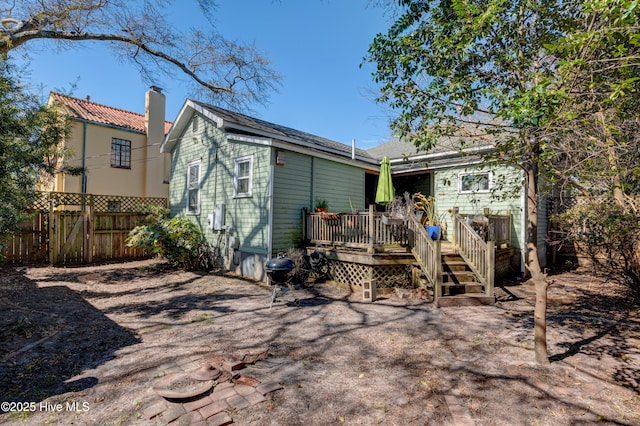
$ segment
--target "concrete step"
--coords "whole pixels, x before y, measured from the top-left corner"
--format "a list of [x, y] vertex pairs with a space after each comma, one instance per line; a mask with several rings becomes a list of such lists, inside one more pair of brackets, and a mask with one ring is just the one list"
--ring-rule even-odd
[[464, 294], [440, 297], [437, 301], [437, 307], [447, 307], [470, 306], [480, 306], [491, 305], [495, 304], [495, 296], [487, 296], [481, 293], [479, 294]]
[[442, 283], [442, 292], [443, 296], [447, 296], [463, 294], [474, 294], [483, 293], [483, 286], [481, 283], [473, 282], [465, 282], [461, 283]]

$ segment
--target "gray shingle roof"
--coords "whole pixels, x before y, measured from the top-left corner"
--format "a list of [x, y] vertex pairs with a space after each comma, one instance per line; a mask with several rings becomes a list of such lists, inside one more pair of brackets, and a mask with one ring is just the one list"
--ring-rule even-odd
[[[243, 127], [248, 132], [259, 134], [262, 133], [266, 136], [273, 136], [280, 137], [289, 142], [294, 143], [298, 141], [313, 145], [316, 150], [330, 152], [337, 152], [351, 157], [351, 146], [315, 135], [305, 132], [259, 119], [243, 114], [224, 109], [205, 103], [197, 101], [192, 101], [196, 104], [209, 111], [213, 114], [222, 118], [226, 126], [231, 123], [236, 125], [231, 127]], [[357, 157], [368, 159], [375, 159], [367, 151], [356, 148], [356, 153]]]

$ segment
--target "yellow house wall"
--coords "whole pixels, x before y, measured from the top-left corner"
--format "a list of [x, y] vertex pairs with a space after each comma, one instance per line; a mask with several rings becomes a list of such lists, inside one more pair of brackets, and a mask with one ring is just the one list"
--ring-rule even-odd
[[[164, 168], [167, 155], [159, 153], [159, 146], [155, 146], [145, 149], [147, 142], [146, 134], [96, 124], [74, 121], [70, 134], [65, 142], [65, 147], [72, 151], [66, 157], [66, 163], [71, 166], [82, 166], [83, 144], [86, 128], [86, 141], [85, 164], [87, 171], [87, 193], [96, 194], [130, 196], [168, 197], [168, 184], [163, 183]], [[116, 138], [131, 141], [131, 169], [111, 167], [111, 146], [112, 138]], [[54, 191], [82, 193], [81, 176], [64, 175], [63, 177], [57, 176]], [[148, 173], [147, 167], [153, 167], [158, 172]], [[158, 177], [148, 181], [147, 176]]]

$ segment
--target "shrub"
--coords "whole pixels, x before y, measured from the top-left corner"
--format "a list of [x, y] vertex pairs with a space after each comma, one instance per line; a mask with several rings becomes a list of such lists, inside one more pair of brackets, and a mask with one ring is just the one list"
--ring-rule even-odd
[[182, 215], [168, 219], [168, 210], [160, 208], [150, 208], [148, 214], [142, 222], [143, 224], [136, 227], [130, 232], [126, 242], [128, 246], [142, 249], [151, 253], [159, 254], [166, 258], [172, 265], [188, 270], [210, 270], [211, 261], [207, 257], [210, 251], [197, 224]]
[[600, 199], [593, 201], [580, 203], [561, 214], [556, 219], [560, 224], [567, 240], [575, 244], [579, 250], [589, 256], [596, 271], [621, 276], [637, 297], [640, 296], [640, 214], [633, 211], [624, 211], [611, 200], [607, 199]]

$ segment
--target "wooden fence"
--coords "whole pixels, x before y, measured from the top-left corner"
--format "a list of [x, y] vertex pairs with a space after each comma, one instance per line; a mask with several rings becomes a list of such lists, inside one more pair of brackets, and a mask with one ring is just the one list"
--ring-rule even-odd
[[125, 241], [129, 233], [145, 215], [143, 211], [145, 207], [153, 205], [167, 207], [166, 198], [131, 197], [68, 193], [41, 193], [35, 204], [35, 209], [30, 220], [24, 223], [20, 232], [10, 236], [2, 253], [5, 263], [43, 262], [47, 261], [51, 264], [72, 264], [115, 259], [141, 258], [149, 255], [141, 250], [127, 247]]

